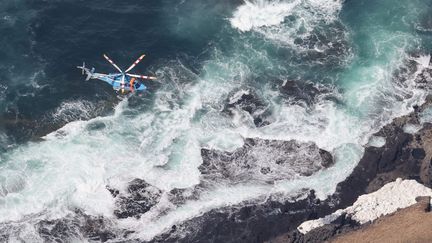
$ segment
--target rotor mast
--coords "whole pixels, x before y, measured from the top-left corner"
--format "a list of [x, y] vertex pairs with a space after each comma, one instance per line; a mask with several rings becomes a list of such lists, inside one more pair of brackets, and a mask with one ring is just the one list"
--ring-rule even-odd
[[154, 80], [157, 78], [155, 77], [142, 75], [132, 74], [127, 73], [132, 70], [145, 56], [145, 54], [141, 55], [130, 67], [125, 70], [127, 71], [123, 71], [105, 54], [103, 54], [104, 58], [117, 70], [119, 71], [121, 75], [121, 79], [120, 84], [121, 82], [121, 89], [123, 93], [124, 91], [126, 76], [126, 75], [133, 78], [138, 78], [143, 79]]

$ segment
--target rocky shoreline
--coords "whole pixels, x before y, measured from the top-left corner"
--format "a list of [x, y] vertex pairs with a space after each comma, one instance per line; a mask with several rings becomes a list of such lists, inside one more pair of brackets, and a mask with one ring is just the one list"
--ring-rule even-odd
[[[426, 186], [430, 187], [431, 183], [432, 161], [432, 142], [432, 124], [426, 122], [422, 129], [412, 134], [404, 132], [404, 126], [407, 124], [419, 124], [419, 114], [432, 105], [432, 97], [428, 97], [426, 103], [419, 107], [414, 107], [414, 112], [406, 116], [397, 118], [391, 123], [384, 127], [374, 135], [385, 137], [386, 141], [385, 145], [379, 148], [370, 146], [366, 148], [363, 157], [351, 175], [344, 181], [338, 184], [337, 192], [324, 202], [325, 205], [330, 201], [338, 201], [337, 206], [331, 209], [332, 212], [353, 204], [356, 199], [361, 195], [376, 191], [386, 184], [399, 178], [406, 179], [412, 179]], [[368, 224], [362, 226], [347, 215], [342, 215], [329, 224], [323, 226], [313, 230], [305, 234], [300, 233], [298, 229], [291, 228], [289, 232], [269, 240], [269, 242], [321, 242], [333, 239], [335, 237], [355, 230], [364, 227]], [[316, 218], [323, 217], [321, 207], [316, 207]]]
[[297, 230], [298, 225], [305, 221], [322, 217], [353, 204], [360, 195], [376, 191], [386, 184], [399, 178], [406, 179], [413, 179], [424, 185], [430, 185], [431, 181], [432, 133], [432, 124], [425, 123], [423, 128], [412, 134], [405, 132], [404, 127], [408, 124], [420, 124], [419, 114], [432, 105], [432, 97], [428, 97], [426, 102], [421, 107], [414, 107], [414, 112], [406, 116], [397, 118], [391, 123], [382, 128], [375, 136], [387, 138], [385, 144], [381, 147], [366, 146], [363, 157], [350, 176], [338, 184], [336, 192], [325, 200], [317, 199], [313, 190], [309, 191], [306, 197], [281, 201], [277, 195], [251, 202], [245, 202], [240, 205], [216, 209], [178, 225], [173, 226], [171, 230], [154, 238], [151, 242], [294, 242], [322, 242], [340, 234], [354, 230], [361, 227], [359, 223], [347, 216], [343, 215], [330, 224], [314, 230], [304, 235]]
[[[305, 221], [321, 218], [352, 205], [359, 196], [376, 191], [398, 178], [415, 180], [425, 186], [432, 186], [432, 124], [422, 121], [421, 113], [432, 106], [431, 95], [422, 106], [416, 106], [411, 114], [397, 118], [373, 135], [380, 140], [379, 145], [372, 143], [365, 147], [363, 157], [349, 176], [337, 186], [335, 193], [322, 200], [317, 198], [314, 191], [307, 188], [290, 198], [285, 195], [271, 195], [234, 205], [214, 209], [176, 225], [154, 238], [149, 242], [322, 242], [363, 227], [368, 224], [361, 224], [344, 213], [327, 224], [303, 234], [296, 228]], [[243, 147], [231, 152], [216, 151], [203, 148], [200, 153], [204, 161], [199, 168], [202, 178], [201, 183], [192, 188], [163, 191], [138, 178], [132, 180], [124, 191], [106, 185], [115, 202], [114, 216], [120, 219], [131, 218], [140, 218], [158, 206], [160, 200], [167, 200], [172, 207], [180, 206], [189, 200], [199, 199], [200, 193], [217, 182], [229, 185], [250, 181], [261, 183], [273, 183], [275, 179], [285, 179], [297, 176], [308, 176], [333, 165], [333, 159], [330, 153], [321, 149], [315, 143], [302, 143], [294, 140], [282, 141], [247, 138]], [[78, 209], [72, 210], [69, 216], [54, 220], [31, 221], [42, 240], [49, 241], [68, 241], [72, 239], [86, 239], [97, 241], [131, 242], [130, 237], [133, 231], [120, 229], [108, 218], [91, 216]], [[226, 111], [229, 116], [234, 106], [239, 106], [250, 114], [256, 114], [254, 121], [260, 123], [266, 120], [264, 113], [254, 111], [263, 110], [263, 106], [251, 106], [248, 102], [255, 103], [249, 94], [241, 94]], [[0, 241], [8, 239], [11, 232], [20, 232], [20, 225], [2, 223], [0, 227]], [[278, 156], [273, 155], [274, 151], [281, 151]], [[311, 152], [305, 157], [303, 151]], [[144, 242], [137, 238], [134, 242]], [[300, 162], [302, 166], [295, 167]], [[164, 213], [163, 208], [160, 215]]]
[[[432, 105], [432, 96], [421, 106], [415, 108], [413, 113], [396, 119], [374, 135], [385, 138], [386, 142], [382, 147], [367, 146], [362, 158], [350, 176], [338, 184], [336, 192], [324, 200], [317, 199], [313, 190], [304, 189], [300, 196], [288, 199], [281, 195], [275, 195], [244, 202], [238, 205], [214, 209], [177, 225], [173, 225], [171, 229], [151, 240], [151, 242], [315, 242], [326, 241], [347, 232], [364, 227], [347, 215], [342, 215], [329, 224], [312, 230], [304, 235], [296, 228], [303, 222], [324, 217], [353, 204], [360, 195], [376, 191], [386, 184], [399, 178], [412, 179], [426, 186], [431, 185], [432, 171], [431, 161], [432, 155], [432, 124], [425, 123], [421, 129], [411, 134], [404, 131], [406, 124], [420, 124], [420, 113]], [[72, 238], [78, 239], [82, 237], [94, 241], [130, 242], [129, 236], [135, 232], [118, 229], [108, 218], [90, 216], [77, 209], [74, 213], [62, 219], [34, 222], [41, 238], [48, 241], [53, 240], [67, 241]], [[160, 190], [139, 179], [134, 179], [125, 192], [107, 186], [116, 202], [116, 209], [114, 213], [118, 218], [134, 217], [139, 218], [156, 205], [162, 194]], [[223, 153], [202, 149], [203, 157], [207, 159], [200, 169], [210, 180], [226, 179], [225, 183], [235, 183], [239, 175], [230, 175], [224, 178], [211, 176], [214, 169], [210, 154], [224, 157], [227, 162], [231, 161], [230, 156], [241, 154], [249, 155], [249, 150], [262, 143], [283, 148], [303, 148], [294, 141], [278, 142], [249, 140], [245, 147], [231, 153]], [[177, 190], [169, 192], [167, 197], [175, 204], [182, 203], [189, 198], [199, 196], [200, 187], [206, 187], [205, 182], [190, 190]], [[333, 164], [329, 154], [312, 144], [306, 144], [307, 148], [312, 148], [316, 155], [321, 157], [321, 161], [305, 174], [314, 173], [318, 165], [325, 167]], [[7, 232], [19, 231], [19, 226], [15, 230], [13, 225], [1, 224], [0, 231]], [[252, 175], [246, 167], [241, 175], [246, 174], [260, 180], [265, 179], [265, 175]], [[0, 235], [0, 239], [8, 239], [8, 235]], [[135, 242], [144, 242], [136, 238]], [[224, 168], [229, 165], [221, 164]]]

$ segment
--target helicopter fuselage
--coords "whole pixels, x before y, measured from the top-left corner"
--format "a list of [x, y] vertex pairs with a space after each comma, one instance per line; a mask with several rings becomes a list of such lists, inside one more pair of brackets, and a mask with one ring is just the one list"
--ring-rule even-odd
[[[122, 84], [122, 74], [116, 73], [110, 73], [110, 74], [106, 76], [97, 77], [95, 78], [103, 81], [109, 84], [113, 87], [114, 90], [122, 90], [130, 92], [141, 91], [143, 91], [147, 89], [147, 88], [144, 84], [139, 82], [133, 78], [126, 76], [125, 75], [124, 80]], [[131, 80], [134, 79], [133, 81]]]

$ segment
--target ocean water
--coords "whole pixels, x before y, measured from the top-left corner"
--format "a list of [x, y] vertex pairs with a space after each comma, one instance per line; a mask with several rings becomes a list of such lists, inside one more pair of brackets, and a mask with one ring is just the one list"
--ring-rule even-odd
[[[210, 210], [237, 204], [275, 194], [295, 196], [304, 188], [314, 189], [321, 198], [335, 191], [336, 184], [348, 176], [359, 160], [372, 134], [396, 117], [409, 113], [413, 105], [421, 104], [430, 92], [425, 72], [429, 70], [432, 35], [432, 0], [355, 0], [251, 0], [239, 1], [179, 0], [119, 1], [109, 0], [81, 1], [69, 0], [47, 1], [3, 0], [0, 4], [0, 218], [0, 239], [31, 241], [43, 241], [37, 226], [41, 220], [53, 220], [75, 214], [77, 209], [94, 216], [105, 216], [119, 229], [135, 231], [123, 239], [150, 240], [180, 223], [198, 216]], [[199, 168], [203, 163], [201, 148], [231, 152], [242, 147], [246, 138], [254, 138], [312, 143], [330, 152], [335, 158], [335, 165], [306, 176], [297, 172], [304, 164], [291, 164], [284, 178], [267, 176], [265, 182], [259, 171], [252, 171], [240, 183], [228, 177], [216, 179], [203, 176]], [[125, 69], [143, 52], [148, 56], [134, 69], [136, 73], [157, 75], [158, 80], [145, 82], [149, 89], [145, 93], [127, 98], [119, 97], [105, 83], [94, 80], [86, 82], [75, 67], [84, 61], [99, 72], [113, 72], [113, 68], [101, 57], [104, 52]], [[113, 214], [117, 204], [105, 186], [125, 191], [128, 183], [135, 178], [140, 178], [163, 192], [162, 199], [149, 211], [138, 218], [119, 219]], [[174, 189], [193, 190], [201, 184], [199, 195], [178, 205], [167, 199], [167, 193]], [[253, 151], [254, 164], [265, 165], [270, 156], [278, 156], [282, 152], [270, 147], [262, 146]], [[313, 152], [306, 148], [292, 155], [300, 158], [312, 156]], [[230, 174], [242, 174], [243, 167], [229, 166]], [[74, 236], [85, 241], [85, 236]]]

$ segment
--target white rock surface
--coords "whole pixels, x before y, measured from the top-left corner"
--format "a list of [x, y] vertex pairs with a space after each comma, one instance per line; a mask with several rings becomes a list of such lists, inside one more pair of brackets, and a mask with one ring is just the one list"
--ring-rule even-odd
[[432, 196], [432, 189], [424, 186], [414, 180], [403, 180], [399, 178], [395, 181], [387, 184], [378, 191], [360, 196], [356, 202], [351, 206], [345, 209], [339, 210], [332, 214], [320, 219], [307, 221], [301, 224], [298, 229], [301, 233], [305, 234], [310, 231], [323, 225], [328, 224], [344, 213], [351, 215], [352, 219], [357, 221], [361, 224], [374, 220], [382, 216], [390, 214], [402, 208], [405, 208], [416, 203], [415, 198], [419, 196]]

